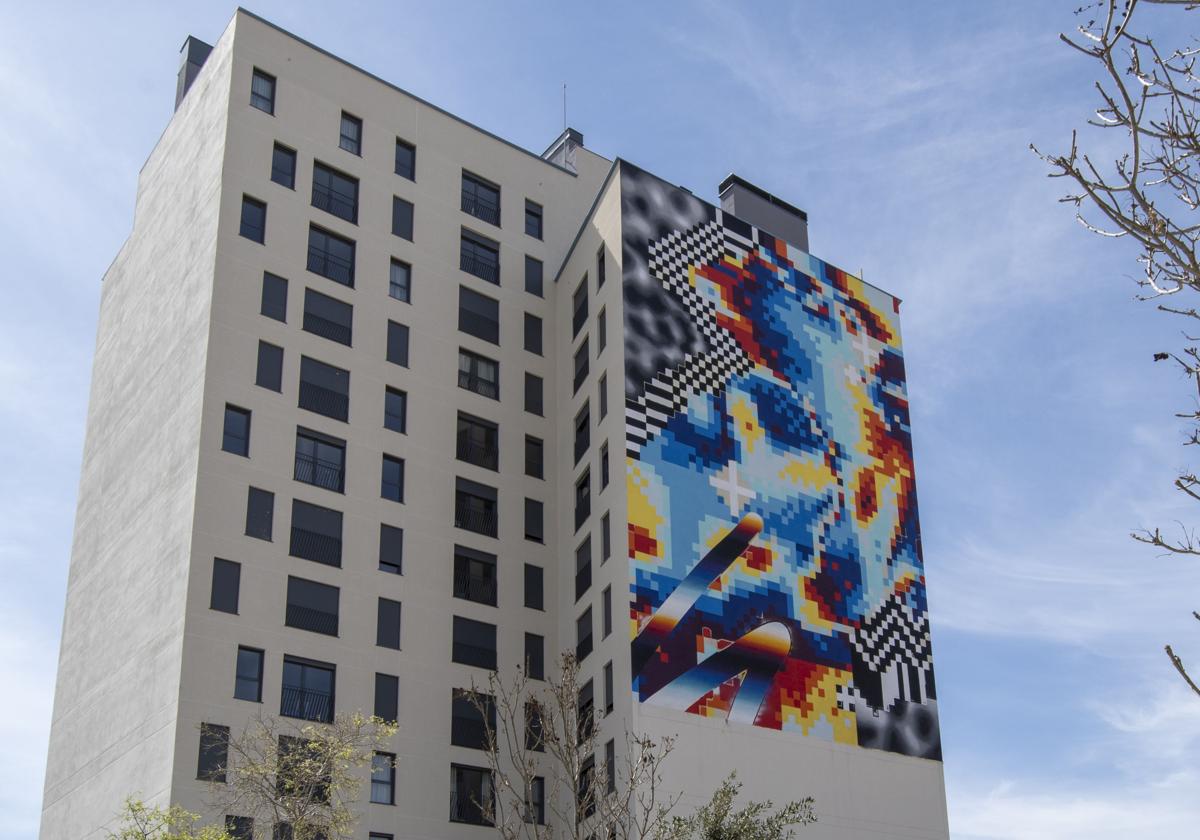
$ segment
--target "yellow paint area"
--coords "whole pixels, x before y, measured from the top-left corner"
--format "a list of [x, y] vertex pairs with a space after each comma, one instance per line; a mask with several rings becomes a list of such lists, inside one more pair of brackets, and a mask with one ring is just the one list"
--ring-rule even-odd
[[819, 452], [810, 457], [797, 457], [789, 455], [779, 473], [780, 477], [794, 484], [801, 484], [818, 494], [823, 493], [836, 485], [836, 479], [825, 458]]
[[762, 443], [766, 433], [758, 423], [756, 414], [746, 394], [738, 393], [733, 400], [729, 408], [730, 412], [735, 422], [734, 426], [735, 432], [745, 447], [746, 453], [753, 453], [757, 444]]
[[781, 698], [781, 715], [784, 728], [799, 727], [804, 734], [809, 734], [815, 725], [823, 718], [829, 723], [835, 742], [857, 746], [857, 725], [855, 712], [837, 708], [837, 686], [852, 684], [852, 671], [826, 668], [808, 686], [807, 696], [801, 698], [789, 696], [786, 692]]
[[[660, 562], [663, 558], [663, 542], [659, 538], [659, 528], [667, 523], [654, 504], [652, 492], [652, 481], [649, 475], [645, 474], [641, 463], [627, 456], [626, 467], [628, 510], [628, 525], [626, 537], [629, 547], [629, 555], [631, 559], [654, 563]], [[636, 547], [630, 532], [640, 529], [653, 545], [649, 550], [644, 546]]]

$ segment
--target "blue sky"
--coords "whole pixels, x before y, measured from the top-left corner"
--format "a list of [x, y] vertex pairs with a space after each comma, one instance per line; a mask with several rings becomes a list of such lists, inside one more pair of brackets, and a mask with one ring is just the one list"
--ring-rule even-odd
[[[1001, 3], [685, 3], [561, 4], [260, 3], [252, 11], [485, 128], [538, 152], [561, 130], [561, 84], [568, 83], [569, 120], [601, 155], [618, 154], [708, 199], [731, 169], [809, 211], [812, 251], [901, 297], [953, 838], [1168, 838], [1194, 836], [1200, 817], [1195, 749], [1200, 745], [1200, 702], [1185, 693], [1160, 649], [1169, 640], [1200, 669], [1200, 632], [1189, 611], [1200, 606], [1200, 563], [1161, 557], [1127, 539], [1131, 528], [1193, 517], [1170, 492], [1170, 479], [1188, 458], [1173, 411], [1189, 408], [1187, 382], [1150, 354], [1182, 344], [1177, 325], [1135, 300], [1129, 249], [1084, 233], [1027, 145], [1061, 148], [1088, 111], [1092, 68], [1055, 41], [1079, 0]], [[215, 40], [234, 10], [229, 4], [186, 4], [2, 4], [0, 17], [0, 234], [6, 307], [0, 308], [0, 510], [0, 672], [6, 677], [0, 716], [0, 839], [36, 836], [36, 832], [101, 277], [130, 229], [137, 172], [171, 114], [179, 45], [187, 34]]]

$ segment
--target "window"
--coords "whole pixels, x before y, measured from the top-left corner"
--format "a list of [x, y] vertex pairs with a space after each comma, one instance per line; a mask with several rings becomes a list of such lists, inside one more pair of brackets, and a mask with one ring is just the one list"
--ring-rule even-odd
[[615, 739], [610, 739], [605, 746], [605, 763], [606, 789], [608, 793], [614, 793], [616, 789], [615, 745]]
[[286, 279], [264, 271], [262, 285], [261, 306], [260, 311], [262, 315], [286, 323], [286, 310], [288, 283]]
[[544, 640], [542, 636], [530, 633], [525, 633], [525, 667], [527, 676], [532, 679], [544, 680]]
[[404, 460], [390, 455], [384, 454], [382, 460], [381, 498], [400, 503], [404, 502], [404, 486], [405, 464]]
[[298, 403], [299, 407], [330, 418], [346, 422], [348, 418], [349, 386], [350, 372], [308, 357], [302, 356], [300, 374]]
[[388, 386], [385, 390], [385, 410], [384, 427], [400, 433], [406, 433], [406, 421], [407, 393]]
[[493, 791], [490, 771], [482, 768], [451, 764], [450, 821], [481, 825], [492, 825], [486, 815], [491, 809]]
[[338, 635], [339, 616], [339, 588], [297, 577], [289, 576], [287, 582], [286, 626], [335, 637]]
[[276, 142], [273, 148], [271, 174], [271, 180], [289, 189], [294, 189], [297, 157], [296, 151]]
[[370, 832], [367, 840], [394, 840], [394, 835], [377, 832]]
[[459, 387], [492, 399], [499, 399], [498, 384], [498, 362], [463, 349], [459, 350], [459, 362], [458, 383]]
[[256, 374], [256, 385], [277, 392], [281, 392], [282, 382], [283, 348], [261, 341], [258, 345], [258, 350]]
[[588, 339], [586, 335], [574, 356], [574, 368], [573, 393], [577, 392], [589, 373], [589, 362]]
[[593, 650], [592, 637], [592, 611], [589, 605], [577, 620], [577, 636], [576, 655], [577, 661], [582, 661]]
[[543, 525], [544, 515], [544, 507], [542, 502], [535, 499], [525, 498], [525, 539], [540, 543], [544, 541], [544, 529]]
[[274, 114], [274, 108], [276, 81], [275, 77], [255, 67], [252, 77], [250, 105], [269, 114]]
[[590, 470], [585, 470], [575, 486], [575, 525], [577, 531], [590, 514]]
[[525, 705], [525, 745], [527, 750], [544, 752], [545, 748], [544, 733], [544, 723], [542, 709], [537, 700], [533, 698], [528, 698]]
[[261, 696], [264, 654], [263, 650], [239, 646], [237, 652], [235, 675], [235, 687], [234, 698], [252, 702], [261, 702]]
[[377, 804], [394, 805], [396, 767], [395, 769], [395, 754], [383, 752], [375, 752], [372, 757], [371, 774], [371, 785], [370, 802]]
[[602, 593], [602, 638], [606, 638], [612, 633], [612, 595], [611, 585], [605, 588]]
[[526, 372], [525, 379], [524, 410], [529, 413], [539, 416], [543, 415], [543, 379], [539, 376]]
[[232, 840], [253, 840], [253, 827], [254, 823], [253, 818], [241, 816], [226, 815], [225, 820], [225, 827], [226, 831]]
[[353, 306], [311, 289], [305, 289], [303, 330], [349, 347], [352, 342], [352, 326]]
[[240, 563], [214, 557], [211, 583], [210, 598], [210, 609], [237, 615], [238, 609], [240, 586]]
[[452, 661], [487, 669], [495, 670], [497, 666], [496, 643], [496, 626], [454, 615], [453, 620]]
[[395, 173], [410, 180], [415, 180], [415, 146], [397, 137], [395, 152]]
[[597, 252], [597, 288], [603, 287], [606, 277], [606, 261], [605, 248], [602, 243]]
[[500, 282], [499, 265], [499, 243], [464, 229], [461, 233], [460, 246], [460, 270], [498, 286]]
[[374, 705], [373, 715], [385, 721], [394, 722], [398, 719], [398, 676], [376, 673], [375, 678]]
[[379, 597], [377, 611], [377, 646], [396, 650], [400, 650], [401, 628], [401, 603], [397, 601]]
[[603, 671], [605, 712], [606, 715], [612, 712], [614, 707], [613, 663], [610, 661], [605, 664]]
[[525, 436], [525, 475], [540, 479], [544, 479], [544, 444], [541, 439], [530, 436]]
[[534, 777], [531, 781], [527, 799], [524, 818], [527, 823], [545, 824], [545, 779], [541, 777]]
[[524, 567], [524, 604], [526, 608], [543, 610], [543, 571], [541, 567], [526, 563]]
[[574, 423], [574, 463], [577, 464], [590, 445], [590, 411], [588, 403], [585, 401], [581, 410], [576, 416]]
[[527, 199], [525, 203], [525, 230], [526, 234], [540, 240], [543, 238], [543, 210], [541, 205], [537, 203]]
[[342, 543], [342, 512], [293, 499], [289, 555], [332, 566], [340, 566]]
[[607, 511], [603, 516], [601, 522], [601, 544], [602, 548], [601, 555], [601, 565], [610, 558], [611, 553], [610, 515]]
[[477, 293], [465, 287], [460, 287], [458, 329], [463, 332], [494, 344], [499, 344], [499, 305], [497, 300]]
[[595, 722], [593, 681], [589, 679], [580, 687], [577, 698], [577, 737], [578, 744], [582, 744], [594, 732]]
[[313, 167], [313, 176], [311, 200], [312, 206], [351, 223], [357, 223], [359, 188], [359, 182], [357, 178], [315, 160]]
[[248, 493], [245, 535], [268, 541], [272, 541], [274, 493], [254, 487], [250, 487]]
[[606, 335], [607, 329], [607, 323], [606, 308], [602, 308], [598, 314], [597, 319], [597, 356], [605, 349], [607, 341]]
[[265, 242], [265, 229], [267, 208], [265, 203], [247, 195], [243, 195], [239, 235], [260, 244]]
[[200, 727], [197, 779], [210, 782], [225, 782], [228, 762], [229, 727], [205, 722]]
[[543, 262], [531, 256], [526, 255], [525, 260], [525, 291], [539, 297], [543, 297], [543, 273], [544, 269]]
[[592, 582], [592, 569], [591, 556], [592, 552], [590, 535], [576, 548], [575, 561], [575, 598], [577, 602], [590, 587]]
[[227, 404], [225, 406], [222, 445], [222, 450], [240, 456], [248, 457], [251, 411]]
[[386, 357], [389, 362], [405, 367], [409, 364], [409, 327], [389, 320], [388, 324]]
[[458, 460], [473, 464], [491, 470], [498, 470], [498, 429], [497, 424], [459, 411], [457, 419], [457, 431], [456, 456]]
[[353, 287], [354, 283], [355, 255], [355, 242], [310, 224], [307, 259], [307, 270], [346, 286]]
[[389, 296], [407, 304], [411, 302], [411, 265], [392, 257], [390, 265], [389, 282]]
[[408, 201], [394, 196], [392, 208], [392, 234], [406, 240], [412, 241], [414, 237], [414, 205]]
[[[456, 688], [452, 693], [452, 714], [451, 745], [483, 750], [488, 748], [488, 730], [496, 732], [496, 711], [493, 696], [477, 692], [473, 697], [471, 692]], [[477, 703], [483, 705], [482, 710]]]
[[496, 555], [457, 545], [454, 549], [453, 591], [454, 597], [491, 606], [497, 606], [497, 559]]
[[341, 113], [339, 147], [353, 154], [361, 156], [362, 138], [362, 120], [344, 111]]
[[524, 313], [524, 349], [539, 356], [542, 355], [542, 319], [530, 313]]
[[608, 442], [605, 440], [600, 449], [600, 489], [602, 490], [608, 486], [610, 478], [609, 449]]
[[460, 477], [456, 481], [455, 525], [459, 528], [492, 537], [496, 537], [498, 521], [496, 493], [495, 488], [473, 482]]
[[500, 187], [490, 182], [464, 171], [462, 175], [461, 200], [461, 209], [468, 214], [497, 226], [500, 226]]
[[379, 551], [379, 570], [397, 575], [402, 573], [403, 545], [403, 529], [385, 524], [381, 524], [380, 528]]
[[586, 273], [573, 294], [572, 338], [577, 335], [586, 322], [588, 314], [588, 289], [587, 276]]
[[314, 721], [332, 722], [334, 714], [335, 665], [288, 656], [284, 657], [280, 715]]
[[599, 416], [602, 420], [607, 415], [608, 411], [607, 374], [605, 373], [600, 376], [598, 387]]

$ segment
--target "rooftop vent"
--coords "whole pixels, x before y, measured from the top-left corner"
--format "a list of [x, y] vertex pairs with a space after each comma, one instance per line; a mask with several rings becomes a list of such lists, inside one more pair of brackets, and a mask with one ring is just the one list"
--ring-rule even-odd
[[734, 174], [730, 174], [719, 185], [721, 209], [773, 235], [806, 252], [809, 248], [807, 222], [807, 214], [802, 210], [780, 199]]
[[572, 128], [566, 128], [559, 136], [546, 150], [542, 155], [543, 159], [575, 172], [576, 168], [575, 164], [576, 150], [584, 146], [584, 139], [582, 133]]
[[188, 36], [181, 49], [181, 63], [178, 74], [177, 89], [175, 103], [175, 111], [179, 106], [211, 52], [212, 46], [192, 36]]

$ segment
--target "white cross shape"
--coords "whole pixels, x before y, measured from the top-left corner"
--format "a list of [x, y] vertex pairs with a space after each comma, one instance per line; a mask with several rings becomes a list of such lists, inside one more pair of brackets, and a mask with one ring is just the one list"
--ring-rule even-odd
[[756, 497], [754, 490], [738, 482], [738, 464], [731, 460], [722, 471], [710, 477], [709, 482], [729, 506], [732, 514], [736, 515], [740, 514], [742, 507]]

